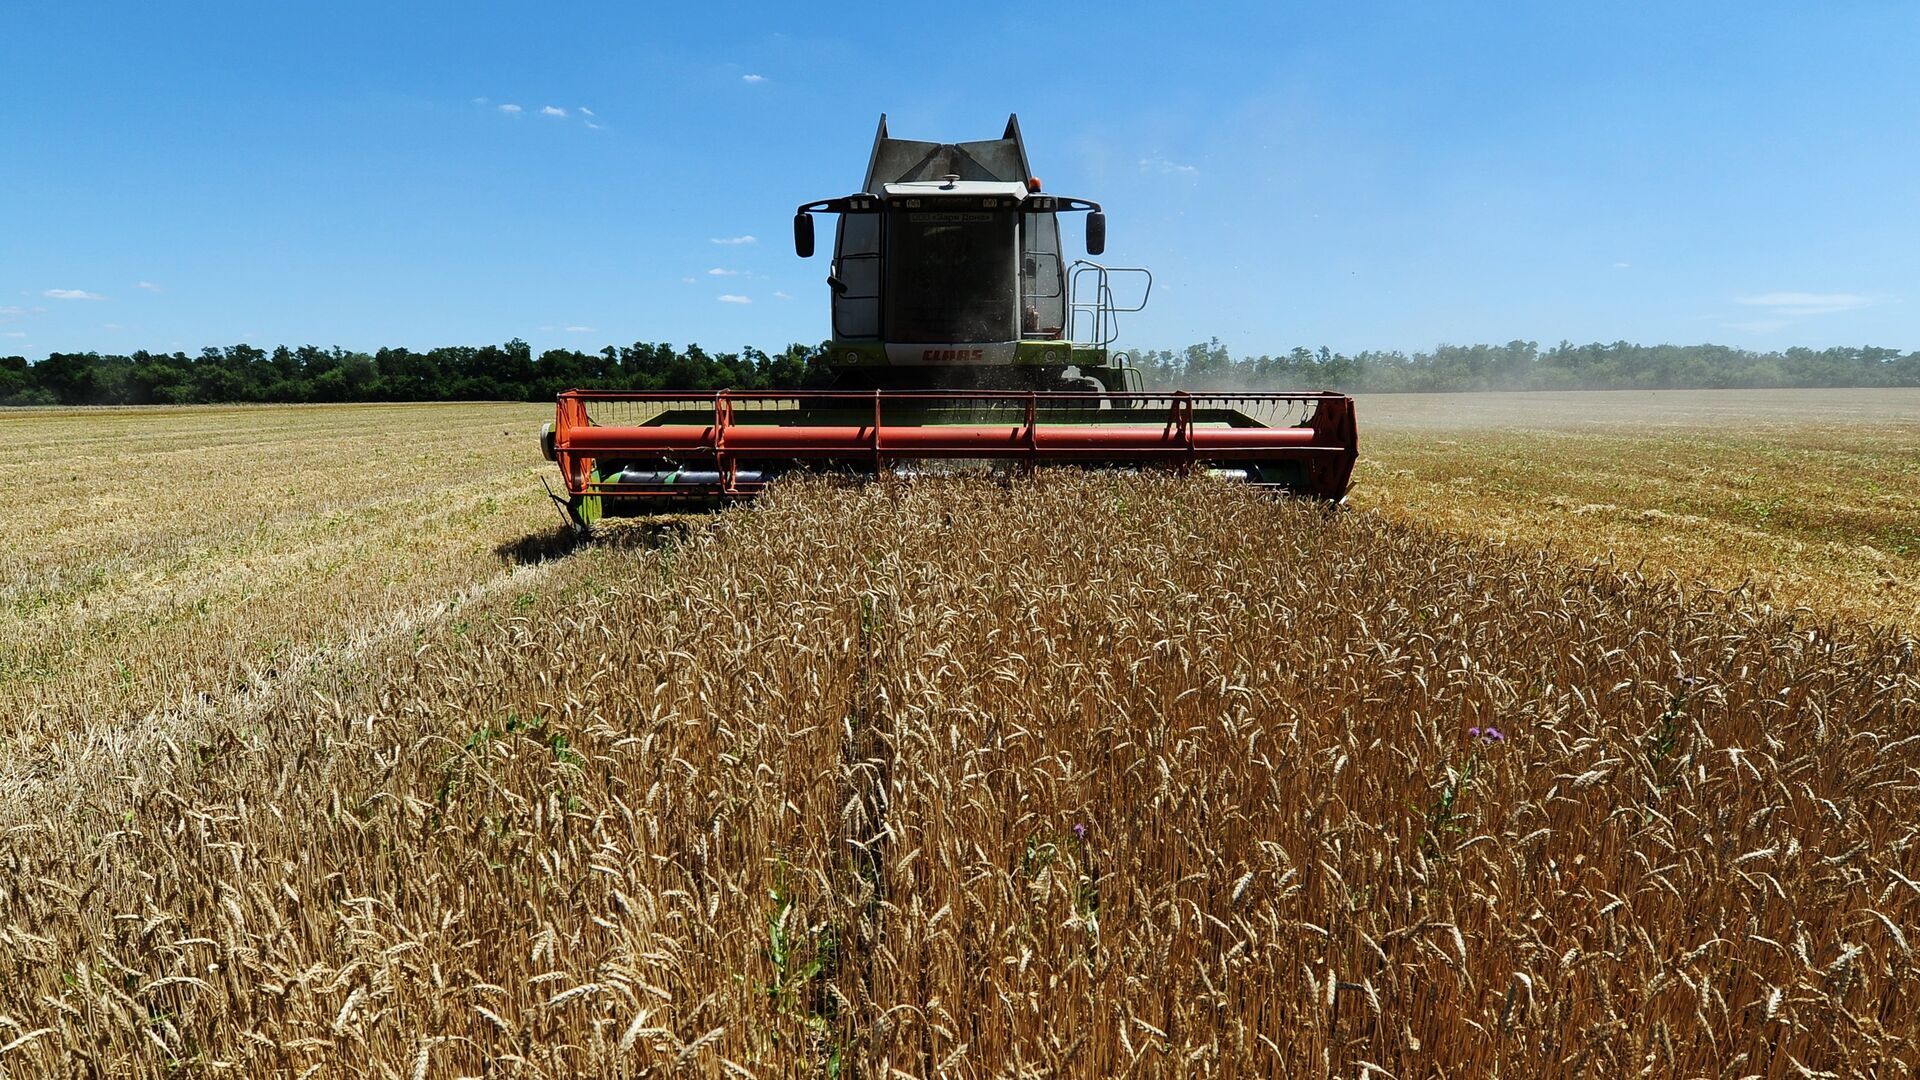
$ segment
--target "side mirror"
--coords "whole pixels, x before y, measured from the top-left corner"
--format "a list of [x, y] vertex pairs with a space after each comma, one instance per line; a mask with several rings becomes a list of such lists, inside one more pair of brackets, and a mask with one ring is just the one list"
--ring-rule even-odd
[[804, 212], [796, 214], [794, 221], [794, 242], [797, 255], [802, 258], [810, 258], [814, 253], [815, 241], [812, 217]]
[[1090, 211], [1087, 217], [1085, 247], [1089, 255], [1097, 256], [1104, 253], [1106, 241], [1106, 223], [1103, 211]]

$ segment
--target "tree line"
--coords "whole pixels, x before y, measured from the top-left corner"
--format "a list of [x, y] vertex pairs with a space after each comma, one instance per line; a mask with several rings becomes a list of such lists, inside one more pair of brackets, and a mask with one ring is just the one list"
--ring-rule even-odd
[[1351, 355], [1302, 347], [1283, 354], [1233, 357], [1217, 339], [1178, 350], [1144, 350], [1131, 360], [1151, 387], [1334, 389], [1352, 392], [1450, 392], [1454, 391], [1856, 387], [1920, 386], [1920, 353], [1873, 347], [1797, 348], [1763, 353], [1717, 345], [1574, 344], [1564, 341], [1544, 351], [1537, 342], [1516, 340], [1503, 345], [1439, 346], [1427, 352], [1363, 351]]
[[476, 400], [551, 400], [556, 392], [570, 388], [679, 389], [784, 389], [800, 385], [818, 348], [796, 344], [773, 356], [752, 347], [733, 353], [710, 354], [698, 346], [638, 343], [591, 352], [553, 348], [535, 356], [526, 342], [516, 339], [501, 345], [443, 347], [425, 351], [387, 347], [372, 353], [305, 346], [268, 351], [248, 345], [204, 349], [197, 353], [54, 353], [32, 365], [19, 357], [0, 357], [0, 405], [85, 405]]
[[[537, 355], [519, 339], [500, 345], [442, 347], [426, 351], [389, 347], [372, 353], [306, 346], [265, 350], [244, 344], [189, 353], [53, 353], [35, 363], [18, 356], [0, 357], [0, 405], [92, 405], [469, 400], [547, 400], [567, 388], [615, 388], [639, 390], [790, 389], [820, 384], [824, 347], [795, 344], [776, 354], [749, 347], [736, 352], [708, 353], [698, 345], [641, 344], [590, 351], [551, 348]], [[1559, 344], [1549, 349], [1527, 340], [1499, 345], [1441, 346], [1429, 351], [1364, 351], [1352, 354], [1302, 348], [1279, 354], [1233, 356], [1217, 339], [1178, 350], [1134, 350], [1129, 357], [1149, 388], [1333, 389], [1354, 392], [1431, 392], [1487, 390], [1861, 387], [1920, 386], [1920, 352], [1847, 347], [1759, 352], [1715, 345]]]

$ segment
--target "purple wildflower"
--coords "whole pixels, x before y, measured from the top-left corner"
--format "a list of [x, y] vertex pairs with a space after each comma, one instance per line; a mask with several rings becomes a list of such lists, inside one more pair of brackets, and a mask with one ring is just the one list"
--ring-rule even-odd
[[1485, 733], [1486, 737], [1493, 742], [1504, 742], [1505, 736], [1496, 728], [1488, 728]]
[[1468, 736], [1473, 739], [1478, 739], [1481, 735], [1481, 730], [1478, 726], [1468, 728]]
[[1084, 840], [1087, 834], [1087, 826], [1083, 823], [1076, 823], [1073, 827], [1073, 831], [1077, 838]]

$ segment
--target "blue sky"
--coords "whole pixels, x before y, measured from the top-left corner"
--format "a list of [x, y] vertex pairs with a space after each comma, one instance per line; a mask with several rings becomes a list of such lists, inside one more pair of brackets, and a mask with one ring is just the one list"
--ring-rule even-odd
[[1515, 338], [1920, 347], [1920, 3], [1748, 3], [1169, 5], [544, 5], [8, 4], [0, 21], [0, 354], [306, 342], [360, 348], [528, 340], [537, 347], [666, 341], [726, 349], [824, 338], [826, 259], [795, 259], [788, 224], [795, 204], [853, 190], [882, 110], [896, 136], [955, 141], [994, 136], [1016, 110], [1047, 188], [1106, 204], [1110, 262], [1153, 268], [1152, 306], [1122, 327], [1128, 344], [1175, 347], [1216, 334], [1238, 353], [1312, 346], [1404, 349]]

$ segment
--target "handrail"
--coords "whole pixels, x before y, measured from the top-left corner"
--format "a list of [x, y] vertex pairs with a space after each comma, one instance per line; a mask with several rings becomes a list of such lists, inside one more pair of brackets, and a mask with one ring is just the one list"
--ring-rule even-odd
[[[1074, 330], [1082, 313], [1088, 314], [1091, 324], [1086, 344], [1105, 347], [1118, 338], [1117, 314], [1142, 311], [1149, 300], [1153, 280], [1151, 271], [1144, 267], [1111, 267], [1088, 260], [1077, 260], [1068, 268], [1069, 338], [1077, 338]], [[1122, 307], [1114, 303], [1110, 277], [1122, 273], [1143, 274], [1147, 282], [1136, 305]], [[1080, 279], [1089, 274], [1094, 276], [1093, 301], [1082, 301]]]

